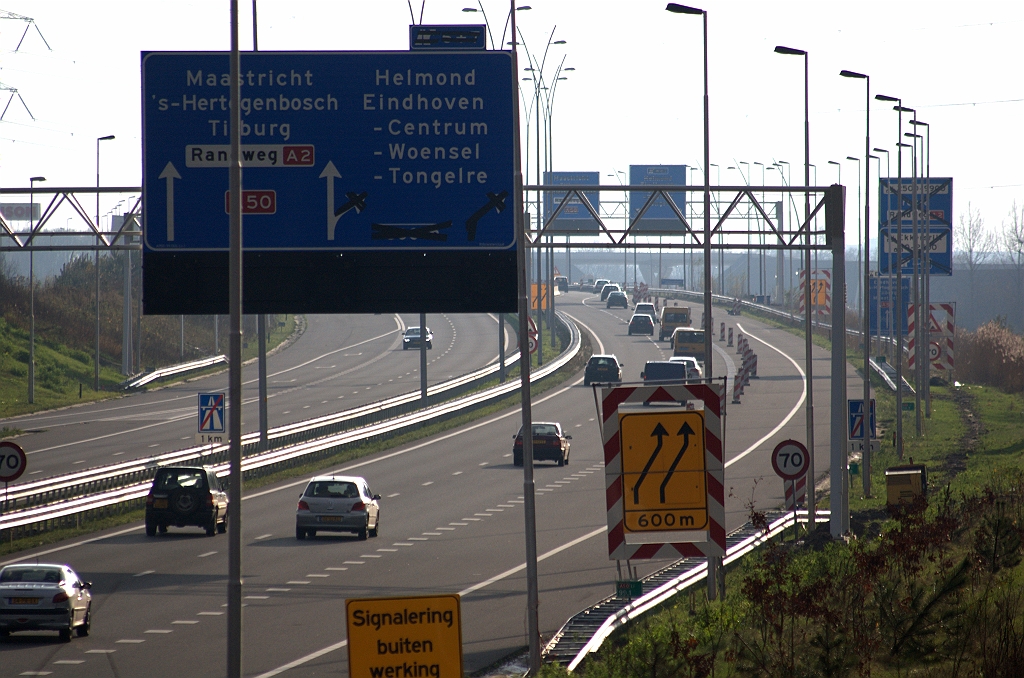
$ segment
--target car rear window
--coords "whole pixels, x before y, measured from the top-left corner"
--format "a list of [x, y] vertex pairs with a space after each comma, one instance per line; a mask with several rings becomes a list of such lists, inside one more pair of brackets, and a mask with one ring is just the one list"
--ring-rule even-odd
[[[558, 436], [558, 430], [556, 426], [549, 424], [533, 424], [533, 436]], [[517, 435], [518, 436], [522, 435], [522, 429], [522, 427]]]
[[687, 377], [686, 370], [686, 365], [682, 363], [658, 362], [648, 362], [645, 367], [645, 379], [649, 381], [652, 380], [667, 380], [684, 379]]
[[593, 358], [590, 364], [603, 367], [611, 367], [618, 366], [614, 359], [608, 358]]
[[160, 470], [157, 475], [154, 486], [157, 490], [172, 490], [178, 488], [195, 488], [202, 489], [204, 486], [203, 473], [198, 470]]
[[9, 568], [0, 573], [0, 583], [19, 582], [42, 583], [59, 583], [63, 578], [63, 572], [57, 568]]
[[305, 496], [314, 497], [351, 498], [355, 498], [359, 497], [359, 492], [355, 483], [344, 481], [314, 481], [309, 484], [305, 492]]

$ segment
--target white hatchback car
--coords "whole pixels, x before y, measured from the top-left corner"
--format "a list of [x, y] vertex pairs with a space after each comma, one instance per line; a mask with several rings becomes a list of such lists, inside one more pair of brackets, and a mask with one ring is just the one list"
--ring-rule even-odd
[[87, 636], [91, 628], [91, 583], [84, 581], [67, 565], [53, 564], [13, 564], [0, 569], [0, 637], [7, 637], [11, 632], [47, 630], [57, 631], [62, 642], [70, 642], [73, 630], [81, 637]]
[[674, 356], [669, 359], [670, 362], [679, 362], [687, 364], [687, 379], [703, 379], [703, 374], [702, 369], [696, 358], [691, 356]]
[[316, 476], [310, 480], [299, 499], [296, 514], [296, 538], [300, 540], [310, 537], [315, 537], [318, 531], [347, 532], [355, 533], [361, 541], [379, 535], [380, 512], [378, 503], [380, 496], [371, 492], [366, 480], [362, 477], [342, 476]]

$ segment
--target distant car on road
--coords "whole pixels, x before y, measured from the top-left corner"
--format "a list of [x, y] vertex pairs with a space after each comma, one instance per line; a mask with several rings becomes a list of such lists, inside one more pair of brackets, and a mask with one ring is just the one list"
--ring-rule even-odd
[[696, 357], [692, 356], [674, 356], [669, 359], [669, 362], [679, 362], [687, 365], [687, 379], [703, 379], [703, 371]]
[[554, 283], [557, 289], [561, 292], [567, 292], [569, 289], [569, 284], [567, 276], [554, 276]]
[[88, 636], [91, 629], [91, 582], [83, 581], [67, 564], [10, 564], [0, 569], [0, 637], [7, 638], [12, 632], [45, 630], [57, 631], [62, 642], [70, 642], [73, 630], [80, 637]]
[[614, 283], [608, 283], [601, 288], [600, 295], [601, 300], [605, 301], [611, 293], [618, 291], [622, 292], [621, 291], [618, 285]]
[[610, 308], [614, 306], [617, 306], [628, 309], [628, 300], [625, 294], [620, 291], [612, 291], [607, 297], [606, 308]]
[[636, 303], [634, 310], [634, 313], [639, 314], [644, 314], [650, 316], [653, 322], [658, 323], [658, 314], [653, 303], [647, 302]]
[[665, 361], [648, 361], [645, 365], [644, 371], [640, 375], [645, 382], [680, 381], [685, 381], [688, 377], [688, 371], [686, 363]]
[[347, 532], [355, 533], [360, 540], [378, 536], [380, 518], [379, 495], [371, 492], [365, 478], [352, 476], [316, 476], [310, 480], [299, 499], [296, 512], [296, 538], [303, 541], [307, 536], [315, 537], [318, 531]]
[[[558, 466], [568, 465], [569, 461], [571, 435], [564, 434], [560, 424], [553, 422], [533, 422], [532, 427], [533, 437], [533, 457], [534, 461], [548, 460], [556, 462]], [[523, 457], [523, 448], [522, 427], [514, 437], [513, 460], [514, 466], [522, 466], [524, 462]]]
[[594, 292], [594, 283], [593, 279], [586, 279], [579, 282], [579, 291], [584, 292]]
[[433, 336], [429, 327], [425, 328], [425, 335], [421, 334], [421, 327], [408, 327], [403, 336], [403, 350], [414, 348], [420, 348], [422, 340], [425, 344], [428, 350], [432, 349], [432, 342]]
[[183, 527], [194, 526], [205, 528], [207, 536], [227, 532], [228, 495], [221, 488], [214, 468], [207, 466], [174, 466], [158, 468], [146, 500], [145, 523], [147, 536], [156, 536], [157, 532], [166, 533], [169, 526]]
[[631, 318], [629, 323], [628, 330], [628, 335], [643, 334], [654, 335], [654, 324], [652, 319], [647, 314], [634, 314]]
[[610, 281], [606, 279], [599, 279], [594, 282], [592, 291], [596, 294], [600, 294], [604, 286], [610, 283]]
[[621, 369], [622, 365], [614, 354], [595, 354], [589, 359], [585, 369], [584, 378], [584, 385], [587, 386], [594, 382], [601, 383], [621, 382]]

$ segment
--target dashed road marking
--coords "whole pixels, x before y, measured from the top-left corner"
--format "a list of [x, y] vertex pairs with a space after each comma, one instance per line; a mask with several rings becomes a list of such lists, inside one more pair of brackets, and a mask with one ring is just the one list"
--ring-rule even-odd
[[410, 541], [428, 541], [429, 539], [425, 537], [411, 537], [407, 539]]
[[478, 465], [480, 466], [485, 466], [489, 465], [489, 462], [483, 462]]
[[254, 541], [257, 541], [266, 539], [272, 536], [272, 533], [268, 533], [255, 537]]
[[509, 500], [510, 503], [517, 504], [523, 504], [524, 502], [524, 500], [518, 499], [514, 500]]
[[379, 552], [397, 552], [398, 549], [386, 548], [380, 548], [376, 550]]
[[152, 444], [147, 447], [151, 448], [158, 447], [159, 445], [159, 443], [155, 443], [157, 444]]
[[222, 616], [225, 612], [215, 611], [201, 611], [197, 613], [197, 616]]
[[199, 623], [199, 620], [177, 620], [170, 623], [173, 625], [194, 625]]
[[422, 483], [422, 486], [427, 486], [432, 485], [434, 481], [429, 481]]
[[112, 454], [112, 456], [120, 456], [126, 453], [123, 451], [120, 452], [117, 452]]
[[245, 598], [243, 599], [262, 600], [266, 600], [270, 598], [270, 596], [260, 595], [248, 595], [243, 597]]
[[117, 651], [113, 649], [93, 649], [85, 651], [86, 654], [111, 654]]
[[501, 512], [505, 509], [498, 508], [494, 508], [492, 509], [490, 508], [485, 510], [488, 512]]
[[200, 558], [203, 558], [208, 557], [217, 553], [217, 551], [210, 551], [212, 552], [207, 552], [199, 555], [196, 557]]
[[84, 663], [84, 660], [60, 660], [53, 662], [56, 665], [76, 665]]
[[346, 561], [342, 561], [347, 565], [361, 565], [366, 563], [363, 561], [359, 561], [350, 560]]
[[117, 644], [140, 644], [146, 641], [142, 639], [121, 639], [114, 642]]
[[487, 513], [476, 513], [473, 515], [477, 516], [484, 517], [490, 517], [491, 514]]
[[135, 577], [140, 577], [155, 573], [155, 570], [146, 570], [133, 575]]
[[277, 587], [269, 587], [265, 589], [268, 592], [288, 592], [292, 589], [289, 588]]
[[378, 558], [382, 557], [380, 555], [372, 554], [361, 554], [360, 557], [363, 558]]
[[434, 529], [448, 531], [453, 531], [457, 528], [451, 527], [438, 527]]
[[286, 582], [289, 585], [307, 585], [311, 582], [308, 581], [300, 580], [290, 580]]
[[478, 518], [469, 517], [465, 517], [460, 520], [467, 521], [471, 521], [478, 522], [482, 519]]
[[440, 532], [424, 532], [423, 535], [428, 536], [442, 536]]
[[348, 567], [326, 567], [325, 570], [328, 571], [347, 571]]
[[308, 578], [326, 578], [330, 576], [329, 574], [309, 574], [305, 575]]
[[465, 522], [450, 522], [449, 525], [454, 526], [466, 526], [469, 524]]
[[400, 495], [400, 493], [396, 492], [388, 495], [387, 496], [388, 498], [392, 498], [396, 497]]
[[144, 632], [146, 634], [169, 634], [173, 632], [173, 630], [157, 629], [151, 629]]
[[451, 474], [454, 476], [460, 475], [464, 472], [460, 471], [458, 471]]
[[394, 546], [410, 547], [414, 545], [413, 544], [405, 542], [397, 542], [392, 544]]

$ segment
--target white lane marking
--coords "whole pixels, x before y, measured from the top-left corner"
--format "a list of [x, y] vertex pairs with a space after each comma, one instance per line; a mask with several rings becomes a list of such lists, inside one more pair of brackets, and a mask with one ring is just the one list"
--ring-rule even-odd
[[525, 500], [521, 500], [517, 499], [518, 500], [509, 500], [510, 503], [515, 504], [523, 504]]
[[422, 483], [422, 486], [427, 486], [432, 485], [434, 481], [429, 481]]
[[56, 665], [76, 665], [84, 663], [84, 660], [60, 660], [53, 662]]
[[466, 526], [469, 524], [465, 522], [450, 522], [449, 525], [454, 526]]
[[[271, 678], [337, 650], [346, 647], [348, 643], [347, 639], [299, 658], [277, 668], [259, 675], [255, 678]], [[537, 557], [538, 562], [545, 560], [561, 552], [601, 534], [605, 534], [608, 529], [605, 525], [593, 531], [555, 548]], [[526, 562], [466, 589], [457, 594], [463, 597], [498, 582], [526, 569]]]
[[243, 599], [252, 600], [266, 600], [270, 598], [270, 596], [262, 595], [246, 595]]
[[71, 462], [75, 465], [82, 464], [86, 463], [85, 460], [80, 460], [78, 461]]
[[20, 672], [19, 676], [45, 676], [53, 674], [49, 671], [25, 671], [21, 673]]
[[492, 515], [488, 513], [476, 513], [473, 515], [483, 517], [489, 517]]
[[140, 644], [146, 641], [143, 639], [122, 639], [115, 641], [115, 644]]
[[515, 506], [511, 504], [500, 504], [496, 506], [498, 506], [502, 508], [514, 508]]
[[751, 453], [763, 443], [772, 437], [793, 418], [805, 401], [807, 396], [806, 375], [795, 360], [780, 349], [753, 335], [737, 324], [738, 329], [746, 336], [761, 343], [775, 351], [790, 361], [799, 373], [802, 379], [803, 390], [799, 399], [787, 416], [774, 428], [768, 433], [745, 450], [725, 463], [726, 468], [732, 465]]
[[480, 466], [485, 466], [489, 465], [489, 462], [483, 462], [478, 465]]
[[173, 632], [173, 630], [157, 629], [151, 629], [143, 632], [146, 634], [169, 634]]
[[392, 544], [393, 546], [410, 547], [414, 545], [412, 543], [402, 542], [397, 542]]
[[157, 444], [152, 444], [147, 447], [151, 448], [158, 447], [159, 445], [159, 443], [155, 443]]
[[36, 471], [29, 472], [28, 476], [29, 475], [32, 475], [41, 473], [44, 471], [40, 470], [36, 470]]
[[512, 455], [512, 453], [507, 453], [503, 455], [504, 458], [511, 457]]
[[119, 451], [121, 452], [116, 452], [111, 455], [114, 456], [120, 456], [126, 453], [123, 451]]
[[330, 576], [329, 574], [309, 574], [305, 575], [308, 578], [326, 578]]
[[382, 556], [374, 554], [362, 554], [358, 557], [363, 558], [381, 558]]
[[461, 475], [464, 472], [460, 471], [456, 471], [458, 472], [453, 472], [452, 475], [455, 476]]
[[[362, 561], [346, 560], [348, 561], [342, 561], [347, 565], [359, 565], [366, 564], [364, 563], [366, 562]], [[302, 582], [305, 583], [307, 582]]]
[[132, 576], [136, 577], [140, 577], [155, 573], [155, 570], [147, 570], [141, 572], [134, 575]]
[[307, 581], [301, 580], [291, 580], [286, 582], [286, 584], [291, 585], [307, 585], [311, 582]]
[[488, 512], [501, 512], [505, 509], [495, 508], [490, 508], [485, 510]]
[[452, 527], [437, 527], [436, 530], [450, 531], [454, 531], [456, 528]]
[[380, 548], [376, 550], [379, 552], [397, 552], [398, 550], [399, 549], [387, 548]]
[[464, 517], [460, 520], [467, 521], [471, 521], [478, 522], [481, 520], [480, 518]]
[[323, 569], [327, 570], [325, 571], [347, 571], [348, 567], [327, 567]]
[[85, 651], [85, 654], [111, 654], [117, 651], [113, 649], [94, 649]]
[[197, 616], [222, 616], [225, 612], [215, 611], [201, 611], [197, 613]]
[[266, 539], [272, 536], [272, 533], [268, 533], [255, 537], [254, 541], [257, 541]]
[[407, 538], [410, 541], [426, 541], [430, 540], [426, 537], [411, 537]]
[[391, 498], [399, 496], [401, 494], [396, 492], [388, 495], [386, 496], [389, 498]]
[[208, 557], [217, 553], [217, 551], [211, 551], [199, 555], [196, 557], [200, 558], [204, 558]]
[[277, 587], [269, 587], [265, 589], [265, 591], [270, 592], [288, 592], [292, 589], [289, 588]]
[[544, 487], [549, 488], [558, 489], [562, 486], [561, 485], [553, 484], [549, 484]]
[[437, 532], [424, 532], [423, 535], [428, 536], [442, 536], [441, 533]]
[[199, 623], [199, 620], [177, 620], [170, 623], [173, 625], [194, 625]]
[[289, 414], [292, 412], [290, 411], [283, 411], [282, 414], [285, 415]]

